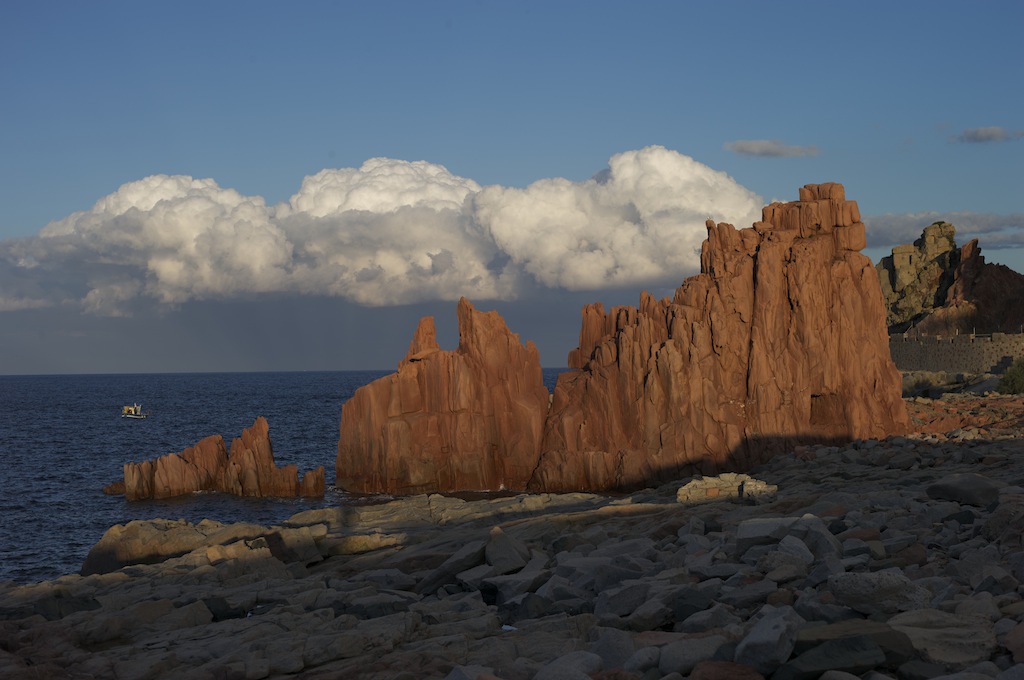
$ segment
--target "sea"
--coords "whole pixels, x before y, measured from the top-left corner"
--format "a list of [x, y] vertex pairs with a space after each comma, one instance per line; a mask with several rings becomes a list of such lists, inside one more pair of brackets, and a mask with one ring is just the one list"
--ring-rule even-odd
[[[78, 572], [89, 550], [111, 526], [139, 519], [157, 518], [274, 524], [306, 509], [380, 501], [346, 493], [333, 485], [341, 406], [360, 387], [390, 372], [386, 371], [0, 376], [0, 469], [3, 473], [0, 500], [0, 582], [32, 583]], [[301, 473], [323, 464], [328, 488], [323, 499], [257, 499], [205, 492], [172, 499], [132, 501], [102, 493], [103, 487], [122, 478], [124, 462], [148, 460], [189, 447], [208, 435], [222, 434], [227, 446], [260, 416], [267, 418], [276, 465], [296, 464]], [[121, 406], [139, 403], [146, 419], [121, 418]], [[544, 381], [550, 391], [561, 369], [544, 369]]]

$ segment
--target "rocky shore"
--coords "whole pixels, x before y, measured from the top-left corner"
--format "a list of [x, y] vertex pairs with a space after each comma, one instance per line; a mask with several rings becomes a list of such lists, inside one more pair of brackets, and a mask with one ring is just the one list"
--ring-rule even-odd
[[33, 585], [0, 584], [0, 676], [14, 678], [358, 678], [388, 680], [423, 678], [582, 679], [741, 678], [1010, 680], [1024, 677], [1024, 407], [1019, 399], [990, 396], [911, 401], [907, 407], [918, 434], [835, 446], [803, 446], [739, 476], [695, 478], [625, 496], [542, 494], [472, 500], [425, 494], [380, 504], [306, 511], [276, 527], [156, 520], [113, 527], [93, 550], [83, 573]]

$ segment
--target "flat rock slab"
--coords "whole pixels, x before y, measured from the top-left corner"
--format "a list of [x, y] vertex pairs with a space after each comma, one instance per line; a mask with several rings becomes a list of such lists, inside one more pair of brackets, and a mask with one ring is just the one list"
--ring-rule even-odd
[[960, 669], [989, 658], [998, 646], [991, 622], [980, 618], [965, 618], [934, 609], [919, 609], [894, 616], [887, 621], [890, 627], [907, 635], [914, 647], [926, 660]]

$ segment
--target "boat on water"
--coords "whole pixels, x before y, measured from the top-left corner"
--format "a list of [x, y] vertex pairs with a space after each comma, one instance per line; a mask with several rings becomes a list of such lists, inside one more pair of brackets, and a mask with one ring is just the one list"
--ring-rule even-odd
[[142, 419], [147, 418], [147, 414], [143, 413], [141, 405], [137, 404], [128, 405], [122, 406], [121, 418]]

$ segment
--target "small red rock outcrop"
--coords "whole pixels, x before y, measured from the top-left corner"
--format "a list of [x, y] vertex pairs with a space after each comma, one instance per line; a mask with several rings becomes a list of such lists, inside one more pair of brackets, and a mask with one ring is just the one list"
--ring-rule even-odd
[[324, 495], [325, 482], [323, 465], [300, 477], [294, 463], [278, 469], [274, 461], [267, 420], [260, 415], [251, 427], [244, 430], [241, 437], [233, 440], [229, 454], [221, 435], [208, 436], [180, 453], [173, 453], [142, 463], [129, 462], [124, 465], [124, 493], [127, 500], [158, 499], [184, 495], [204, 490], [214, 490], [241, 496], [270, 497], [320, 497]]
[[455, 351], [442, 351], [437, 343], [433, 317], [422, 318], [398, 371], [361, 388], [342, 407], [336, 470], [338, 486], [352, 492], [409, 494], [438, 491], [524, 489], [536, 465], [550, 396], [543, 383], [538, 351], [532, 343], [522, 344], [496, 312], [478, 312], [465, 297], [458, 302], [459, 346]]
[[799, 201], [765, 206], [762, 220], [746, 230], [708, 220], [708, 237], [702, 248], [701, 273], [684, 281], [671, 301], [642, 294], [639, 307], [617, 307], [606, 313], [600, 304], [584, 307], [579, 347], [568, 356], [572, 372], [560, 375], [547, 421], [539, 465], [528, 486], [533, 491], [562, 491], [624, 489], [687, 476], [745, 469], [801, 442], [880, 437], [907, 431], [908, 421], [901, 395], [901, 377], [890, 358], [879, 279], [870, 260], [858, 252], [865, 246], [865, 233], [856, 202], [846, 200], [842, 185], [832, 183], [802, 187]]

